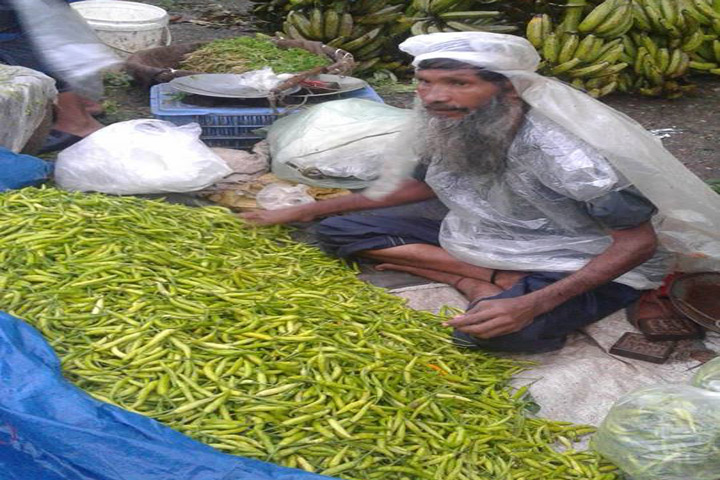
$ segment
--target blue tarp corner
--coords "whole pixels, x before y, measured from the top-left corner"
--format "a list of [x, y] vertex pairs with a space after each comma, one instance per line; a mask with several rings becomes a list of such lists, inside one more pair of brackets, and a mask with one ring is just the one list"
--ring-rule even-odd
[[28, 155], [16, 153], [4, 147], [0, 146], [0, 192], [13, 189], [18, 189], [26, 187], [39, 185], [49, 179], [54, 167], [52, 163], [48, 162], [36, 157]]
[[260, 461], [221, 453], [151, 419], [96, 400], [63, 379], [58, 358], [39, 332], [24, 322], [0, 311], [0, 473], [2, 480], [329, 480], [327, 477]]

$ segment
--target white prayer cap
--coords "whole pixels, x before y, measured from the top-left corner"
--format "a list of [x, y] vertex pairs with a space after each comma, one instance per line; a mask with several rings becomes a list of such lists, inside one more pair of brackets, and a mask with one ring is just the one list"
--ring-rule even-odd
[[468, 64], [497, 72], [508, 71], [523, 71], [534, 72], [540, 62], [540, 57], [530, 42], [522, 37], [512, 35], [483, 32], [443, 32], [410, 37], [398, 46], [401, 50], [415, 57], [412, 65], [416, 66], [424, 60], [433, 59], [454, 59]]

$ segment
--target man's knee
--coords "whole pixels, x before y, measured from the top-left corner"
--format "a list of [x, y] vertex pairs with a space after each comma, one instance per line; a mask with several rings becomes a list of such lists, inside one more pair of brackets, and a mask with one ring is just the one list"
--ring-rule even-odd
[[564, 345], [566, 340], [566, 336], [548, 337], [544, 337], [529, 327], [517, 332], [488, 339], [483, 339], [455, 330], [452, 335], [454, 344], [458, 347], [474, 350], [481, 350], [495, 352], [520, 353], [528, 353], [532, 354], [543, 353], [561, 349]]

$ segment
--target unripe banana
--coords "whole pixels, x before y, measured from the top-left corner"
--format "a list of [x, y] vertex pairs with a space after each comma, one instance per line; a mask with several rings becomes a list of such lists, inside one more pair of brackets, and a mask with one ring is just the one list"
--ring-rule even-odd
[[449, 10], [453, 7], [460, 3], [459, 0], [431, 0], [430, 2], [428, 12], [435, 15], [445, 12]]
[[667, 70], [670, 64], [670, 51], [666, 48], [660, 48], [655, 59], [655, 64], [661, 74], [664, 74]]
[[569, 60], [554, 67], [550, 69], [550, 73], [555, 76], [560, 75], [572, 69], [580, 64], [581, 60], [578, 58], [573, 58]]
[[676, 4], [677, 0], [660, 0], [660, 5], [663, 16], [669, 23], [676, 26], [678, 25], [679, 13]]
[[323, 30], [324, 34], [324, 39], [329, 40], [335, 39], [338, 36], [340, 23], [340, 16], [338, 12], [332, 9], [325, 11], [324, 16], [324, 26]]
[[296, 27], [300, 34], [304, 39], [312, 39], [312, 29], [309, 20], [302, 14], [296, 11], [292, 11], [288, 13], [287, 19], [292, 25]]
[[617, 61], [624, 51], [624, 45], [618, 44], [611, 48], [606, 52], [599, 57], [596, 61], [598, 63], [606, 62], [612, 65]]
[[575, 56], [585, 62], [588, 61], [592, 49], [595, 44], [596, 38], [594, 35], [590, 34], [581, 39], [579, 43], [576, 51]]
[[353, 16], [349, 13], [343, 13], [340, 20], [339, 28], [337, 34], [338, 37], [349, 37], [351, 36], [354, 24], [353, 20]]
[[607, 17], [615, 11], [619, 3], [619, 0], [605, 0], [605, 1], [593, 9], [578, 26], [578, 31], [582, 33], [588, 33], [594, 31], [599, 25], [605, 21]]
[[612, 36], [618, 36], [624, 34], [632, 25], [632, 21], [631, 8], [629, 4], [623, 4], [613, 12], [599, 25], [592, 31], [596, 35], [612, 38]]
[[322, 10], [318, 8], [313, 8], [310, 13], [310, 24], [312, 39], [317, 40], [324, 40], [324, 19]]
[[637, 2], [633, 2], [631, 6], [634, 25], [636, 29], [648, 32], [652, 31], [653, 28], [650, 19], [645, 11], [641, 5]]
[[543, 30], [542, 19], [543, 15], [535, 15], [528, 23], [526, 29], [526, 36], [533, 46], [537, 49], [541, 48], [544, 42], [545, 38], [543, 34]]
[[568, 34], [561, 47], [558, 56], [557, 62], [561, 64], [566, 62], [572, 59], [576, 56], [575, 54], [579, 44], [579, 39], [578, 35], [572, 34]]
[[678, 70], [681, 65], [683, 56], [682, 50], [678, 49], [674, 49], [670, 55], [670, 59], [668, 65], [663, 73], [668, 77], [673, 78], [679, 76]]
[[548, 62], [553, 63], [557, 63], [560, 49], [557, 36], [555, 33], [551, 33], [545, 40], [542, 51], [544, 57]]
[[587, 78], [592, 76], [602, 71], [610, 65], [608, 62], [604, 62], [581, 68], [577, 68], [569, 71], [568, 74], [571, 78]]
[[682, 50], [686, 52], [694, 52], [703, 43], [704, 39], [704, 35], [702, 30], [696, 30], [693, 34], [689, 36], [681, 46]]

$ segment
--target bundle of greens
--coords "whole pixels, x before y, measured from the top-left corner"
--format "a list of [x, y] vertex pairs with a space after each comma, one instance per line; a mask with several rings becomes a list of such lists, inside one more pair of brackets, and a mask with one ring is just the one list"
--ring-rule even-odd
[[180, 68], [197, 72], [214, 73], [241, 73], [271, 67], [275, 73], [295, 73], [330, 64], [330, 59], [299, 48], [284, 49], [277, 46], [266, 37], [238, 37], [227, 39], [215, 40], [188, 54], [181, 64]]

